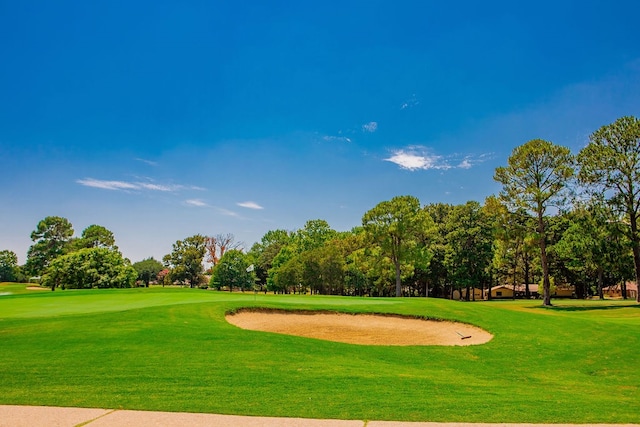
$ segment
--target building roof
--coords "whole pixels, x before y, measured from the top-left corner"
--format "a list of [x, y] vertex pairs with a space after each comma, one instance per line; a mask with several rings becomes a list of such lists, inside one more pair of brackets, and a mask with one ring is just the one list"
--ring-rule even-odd
[[[499, 285], [491, 288], [491, 290], [503, 289], [514, 290], [514, 289], [513, 285]], [[524, 284], [520, 284], [515, 286], [515, 291], [518, 292], [526, 292], [526, 287]], [[529, 284], [529, 291], [532, 292], [538, 292], [539, 285], [537, 284]]]
[[[636, 291], [638, 290], [638, 286], [636, 282], [626, 282], [626, 287], [627, 291]], [[618, 290], [622, 289], [620, 284], [616, 284], [611, 286], [603, 287], [603, 290]]]

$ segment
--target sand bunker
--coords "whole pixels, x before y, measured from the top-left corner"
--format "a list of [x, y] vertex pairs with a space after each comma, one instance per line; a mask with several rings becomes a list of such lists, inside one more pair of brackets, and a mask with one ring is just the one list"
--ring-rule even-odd
[[407, 346], [412, 345], [430, 345], [461, 346], [483, 344], [494, 338], [491, 334], [477, 327], [461, 323], [427, 320], [398, 316], [330, 313], [324, 312], [280, 311], [260, 311], [243, 310], [226, 316], [228, 322], [243, 329], [272, 332], [354, 344]]

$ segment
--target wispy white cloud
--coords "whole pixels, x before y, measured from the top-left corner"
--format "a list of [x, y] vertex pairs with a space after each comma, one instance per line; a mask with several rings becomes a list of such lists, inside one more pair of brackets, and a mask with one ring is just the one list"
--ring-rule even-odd
[[395, 163], [403, 169], [412, 171], [419, 170], [442, 169], [446, 170], [452, 167], [444, 160], [442, 156], [427, 153], [424, 149], [415, 147], [407, 149], [394, 151], [392, 156], [383, 160]]
[[374, 121], [372, 121], [362, 125], [362, 128], [363, 132], [373, 133], [376, 131], [378, 127], [378, 123]]
[[412, 96], [406, 100], [401, 104], [400, 109], [403, 110], [414, 107], [418, 105], [419, 105], [420, 101], [417, 99], [416, 94], [412, 94]]
[[204, 188], [195, 186], [188, 186], [173, 184], [159, 184], [152, 182], [138, 182], [128, 181], [106, 180], [102, 180], [91, 178], [86, 178], [75, 180], [78, 184], [89, 187], [109, 190], [132, 191], [144, 191], [142, 190], [165, 192], [176, 192], [184, 190], [204, 190]]
[[168, 192], [177, 191], [181, 189], [183, 189], [183, 187], [178, 185], [164, 185], [149, 183], [137, 183], [135, 184], [139, 186], [139, 188], [154, 191], [159, 191]]
[[330, 142], [348, 142], [348, 143], [352, 142], [350, 138], [342, 136], [325, 136], [324, 135], [323, 140]]
[[465, 169], [469, 169], [472, 167], [472, 163], [470, 159], [467, 157], [468, 158], [464, 158], [457, 166], [459, 168]]
[[265, 209], [263, 207], [256, 203], [252, 201], [247, 201], [245, 202], [241, 202], [237, 203], [238, 206], [250, 209], [259, 210]]
[[135, 190], [140, 188], [137, 185], [129, 182], [122, 181], [102, 180], [98, 180], [91, 178], [86, 178], [75, 181], [84, 186], [95, 188], [110, 190]]
[[456, 155], [445, 156], [434, 154], [427, 148], [422, 146], [412, 146], [407, 148], [393, 151], [392, 156], [383, 160], [394, 163], [404, 169], [412, 171], [421, 170], [435, 170], [464, 169], [470, 169], [474, 165], [484, 161], [490, 156], [486, 153], [476, 157], [469, 155], [462, 156]]
[[219, 213], [226, 216], [237, 217], [239, 217], [239, 214], [233, 211], [227, 209], [221, 208], [216, 208]]
[[184, 202], [187, 205], [197, 207], [208, 207], [209, 205], [207, 203], [200, 199], [189, 199]]
[[149, 160], [140, 158], [135, 158], [135, 160], [146, 164], [152, 166], [158, 166], [158, 163], [154, 161]]

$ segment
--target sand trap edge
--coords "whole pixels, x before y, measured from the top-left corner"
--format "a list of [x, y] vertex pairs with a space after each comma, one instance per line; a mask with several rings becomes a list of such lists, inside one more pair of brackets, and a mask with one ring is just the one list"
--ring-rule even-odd
[[[464, 346], [485, 344], [493, 339], [493, 335], [480, 327], [467, 323], [417, 315], [405, 315], [394, 313], [364, 312], [346, 312], [330, 310], [296, 309], [282, 309], [263, 307], [243, 307], [225, 312], [225, 318], [228, 323], [242, 329], [266, 332], [360, 345], [397, 346]], [[344, 321], [358, 318], [358, 322], [344, 322]]]

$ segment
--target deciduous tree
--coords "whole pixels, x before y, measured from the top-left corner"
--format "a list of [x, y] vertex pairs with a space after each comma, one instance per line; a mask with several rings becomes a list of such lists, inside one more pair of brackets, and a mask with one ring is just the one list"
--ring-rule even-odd
[[337, 236], [337, 232], [330, 227], [327, 221], [319, 219], [307, 221], [302, 229], [295, 233], [294, 238], [298, 253], [315, 249], [323, 246], [328, 241]]
[[[447, 258], [448, 263], [451, 268], [450, 276], [459, 288], [466, 288], [466, 300], [470, 299], [471, 289], [478, 287], [484, 289], [485, 285], [489, 285], [488, 275], [493, 256], [492, 246], [493, 236], [491, 225], [487, 216], [478, 202], [470, 201], [463, 205], [454, 206], [449, 215], [447, 227], [448, 231], [447, 238], [449, 250]], [[475, 292], [472, 297], [475, 299]]]
[[10, 282], [17, 281], [20, 275], [19, 272], [18, 259], [16, 254], [12, 251], [6, 250], [2, 250], [0, 253], [0, 282]]
[[254, 244], [250, 251], [253, 257], [255, 266], [255, 273], [261, 287], [267, 285], [269, 271], [273, 266], [274, 259], [278, 254], [282, 248], [288, 245], [292, 242], [292, 233], [285, 230], [277, 229], [279, 230], [271, 230], [264, 234], [260, 241]]
[[133, 286], [137, 277], [137, 273], [128, 260], [123, 258], [119, 252], [106, 248], [85, 248], [59, 257], [53, 260], [42, 278], [42, 285], [50, 287], [53, 291], [57, 287], [74, 289], [95, 288], [127, 288]]
[[[276, 292], [289, 293], [290, 286], [287, 284], [291, 282], [283, 279], [280, 275], [282, 269], [287, 269], [291, 270], [291, 267], [286, 265], [291, 261], [295, 259], [298, 263], [296, 265], [300, 265], [298, 255], [293, 248], [294, 245], [284, 245], [273, 259], [272, 266], [268, 271], [267, 284], [267, 289]], [[293, 277], [296, 275], [288, 274], [289, 277]], [[299, 280], [297, 280], [295, 285], [299, 284]], [[299, 276], [299, 272], [295, 273]]]
[[138, 274], [138, 279], [144, 282], [146, 287], [150, 286], [149, 285], [150, 281], [157, 279], [159, 273], [163, 270], [164, 266], [160, 261], [156, 260], [152, 257], [137, 262], [132, 265]]
[[453, 208], [450, 204], [439, 203], [425, 205], [423, 209], [433, 219], [435, 231], [431, 237], [431, 241], [429, 245], [432, 256], [424, 275], [427, 283], [425, 285], [425, 296], [433, 295], [434, 296], [445, 296], [445, 294], [451, 294], [452, 289], [449, 278], [449, 271], [446, 265], [446, 255], [449, 250], [448, 246], [446, 225], [448, 221], [448, 217]]
[[395, 296], [402, 296], [402, 268], [414, 265], [410, 261], [422, 255], [425, 248], [420, 245], [425, 235], [429, 233], [432, 227], [432, 218], [422, 210], [418, 199], [412, 196], [397, 196], [390, 200], [382, 202], [364, 214], [362, 221], [363, 226], [372, 241], [380, 247], [382, 256], [388, 257], [393, 265], [395, 272]]
[[230, 292], [235, 288], [245, 291], [253, 287], [255, 277], [251, 268], [246, 259], [246, 255], [241, 251], [236, 249], [232, 249], [225, 252], [225, 253], [214, 268], [212, 276], [210, 280], [210, 286], [220, 289], [222, 287], [227, 286]]
[[277, 270], [270, 273], [270, 276], [268, 284], [271, 289], [275, 292], [289, 293], [294, 290], [299, 288], [301, 284], [303, 266], [299, 256], [294, 256], [278, 266]]
[[206, 238], [202, 235], [198, 234], [179, 241], [174, 242], [172, 252], [163, 258], [164, 265], [170, 269], [169, 277], [172, 282], [177, 282], [184, 285], [187, 284], [192, 288], [197, 286], [202, 282], [204, 269], [203, 262], [206, 250]]
[[224, 255], [226, 251], [230, 250], [239, 249], [243, 246], [242, 242], [235, 242], [234, 234], [229, 233], [225, 234], [218, 234], [214, 236], [205, 237], [206, 241], [207, 261], [211, 263], [214, 267]]
[[537, 245], [535, 237], [535, 219], [524, 208], [519, 208], [511, 213], [504, 204], [493, 195], [486, 199], [484, 207], [494, 231], [494, 255], [492, 269], [497, 278], [503, 279], [504, 283], [511, 283], [514, 289], [514, 299], [515, 297], [515, 288], [521, 279], [525, 286], [525, 298], [531, 298], [530, 285], [532, 281], [532, 265]]
[[628, 247], [619, 237], [619, 225], [610, 209], [603, 205], [597, 203], [590, 206], [578, 206], [569, 214], [570, 223], [559, 242], [554, 246], [554, 250], [563, 260], [569, 270], [574, 273], [580, 283], [575, 283], [576, 293], [581, 297], [585, 297], [588, 285], [594, 281], [597, 283], [597, 294], [602, 300], [603, 296], [603, 287], [607, 278], [625, 279], [624, 262], [630, 256]]

